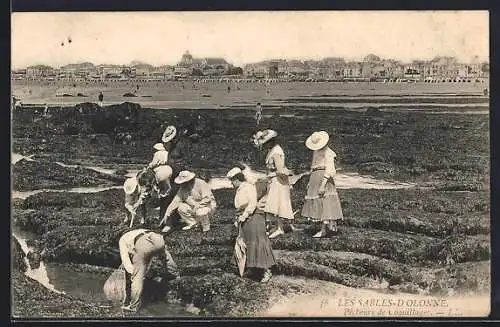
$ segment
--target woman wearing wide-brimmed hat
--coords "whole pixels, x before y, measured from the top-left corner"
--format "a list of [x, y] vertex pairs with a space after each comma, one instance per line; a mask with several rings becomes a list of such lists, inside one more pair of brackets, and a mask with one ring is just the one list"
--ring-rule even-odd
[[265, 160], [268, 181], [268, 189], [266, 199], [266, 203], [264, 211], [268, 214], [278, 218], [278, 224], [277, 229], [268, 237], [273, 238], [285, 233], [285, 229], [293, 231], [295, 229], [291, 223], [294, 218], [290, 195], [290, 189], [289, 176], [293, 173], [285, 166], [285, 156], [278, 137], [278, 133], [273, 130], [270, 129], [257, 132], [254, 136], [254, 144], [259, 147], [262, 151], [268, 151]]
[[306, 147], [314, 152], [311, 167], [311, 173], [304, 204], [302, 211], [302, 216], [312, 219], [313, 221], [322, 222], [321, 230], [312, 237], [316, 238], [328, 236], [332, 232], [337, 232], [337, 220], [343, 220], [343, 215], [338, 193], [335, 186], [334, 178], [336, 173], [335, 164], [336, 153], [328, 147], [329, 136], [327, 132], [323, 131], [319, 131], [312, 134], [305, 142]]
[[163, 134], [161, 139], [164, 145], [167, 149], [168, 151], [169, 146], [177, 135], [177, 130], [175, 126], [171, 125], [167, 126]]
[[[270, 268], [276, 264], [269, 239], [266, 234], [265, 212], [263, 210], [264, 203], [258, 199], [257, 190], [255, 184], [249, 182], [240, 168], [236, 167], [227, 172], [227, 176], [231, 181], [236, 190], [237, 188], [234, 200], [234, 204], [238, 215], [236, 223], [241, 225], [240, 234], [245, 244], [246, 250], [245, 268], [261, 270], [262, 272], [261, 282], [268, 282], [272, 275]], [[236, 255], [232, 258], [235, 264], [238, 259]]]
[[[186, 225], [182, 230], [188, 230], [200, 223], [204, 233], [210, 231], [210, 218], [216, 208], [216, 203], [215, 198], [209, 185], [204, 180], [197, 178], [195, 173], [188, 171], [181, 171], [174, 181], [175, 183], [179, 185], [179, 189], [176, 195], [166, 210], [165, 214], [159, 225], [165, 224], [175, 210], [177, 210], [181, 219]], [[170, 226], [166, 226], [163, 231], [166, 232], [170, 230]]]

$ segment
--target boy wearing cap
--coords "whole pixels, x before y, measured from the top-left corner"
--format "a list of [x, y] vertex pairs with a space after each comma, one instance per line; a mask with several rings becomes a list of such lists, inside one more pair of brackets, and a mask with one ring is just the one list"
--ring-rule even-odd
[[257, 103], [255, 118], [256, 122], [256, 126], [258, 127], [262, 118], [262, 107], [260, 102]]
[[153, 257], [158, 256], [163, 262], [166, 273], [175, 278], [179, 277], [177, 266], [167, 248], [162, 235], [158, 233], [144, 229], [133, 229], [124, 233], [119, 240], [119, 247], [121, 260], [125, 271], [126, 286], [125, 295], [122, 304], [122, 309], [126, 311], [137, 312], [141, 307], [143, 303], [143, 292], [144, 280], [149, 266]]
[[[195, 173], [188, 171], [181, 171], [174, 181], [179, 185], [179, 189], [176, 195], [166, 210], [164, 217], [159, 225], [166, 223], [171, 214], [177, 209], [182, 222], [188, 224], [181, 229], [188, 230], [192, 228], [200, 222], [204, 233], [210, 231], [210, 217], [214, 212], [216, 208], [216, 203], [215, 198], [209, 185], [203, 180], [196, 177]], [[171, 228], [167, 225], [162, 231], [166, 232]]]

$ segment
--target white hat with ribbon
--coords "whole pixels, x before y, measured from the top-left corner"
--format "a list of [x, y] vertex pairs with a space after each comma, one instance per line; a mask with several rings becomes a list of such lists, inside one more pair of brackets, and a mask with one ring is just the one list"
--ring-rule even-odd
[[176, 184], [182, 184], [187, 182], [195, 178], [196, 174], [192, 172], [188, 171], [181, 171], [175, 179], [176, 180], [174, 180]]
[[136, 178], [129, 178], [125, 181], [124, 185], [124, 189], [125, 193], [129, 195], [133, 193], [135, 193], [134, 192], [138, 186], [138, 183]]
[[318, 131], [320, 132], [315, 132], [307, 138], [306, 142], [305, 143], [307, 148], [314, 151], [321, 149], [327, 145], [329, 140], [329, 136], [327, 132], [323, 131]]
[[176, 135], [177, 131], [176, 132], [176, 127], [172, 125], [168, 125], [170, 126], [167, 126], [162, 136], [162, 142], [166, 143], [172, 140]]
[[254, 139], [255, 144], [260, 145], [262, 145], [266, 143], [270, 140], [278, 136], [278, 133], [276, 131], [269, 129], [268, 129], [261, 132], [260, 131], [255, 134]]
[[161, 143], [156, 143], [153, 147], [155, 150], [160, 151], [165, 151], [165, 148], [163, 144]]

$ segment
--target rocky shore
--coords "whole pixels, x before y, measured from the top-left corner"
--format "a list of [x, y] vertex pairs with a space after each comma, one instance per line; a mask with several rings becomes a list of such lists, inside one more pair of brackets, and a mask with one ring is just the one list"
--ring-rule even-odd
[[[328, 112], [283, 108], [268, 111], [262, 128], [273, 127], [283, 134], [288, 166], [298, 172], [307, 169], [311, 155], [302, 143], [313, 130], [327, 130], [332, 136], [332, 145], [338, 156], [338, 166], [345, 170], [367, 173], [375, 177], [416, 183], [416, 187], [401, 190], [353, 189], [339, 190], [345, 217], [340, 235], [327, 239], [311, 239], [315, 230], [310, 222], [298, 217], [296, 223], [303, 231], [272, 240], [278, 263], [274, 270], [275, 276], [267, 286], [239, 277], [230, 262], [237, 230], [233, 226], [233, 190], [215, 190], [218, 207], [210, 232], [203, 236], [200, 231], [183, 231], [177, 228], [164, 237], [180, 269], [182, 277], [169, 283], [165, 298], [196, 306], [204, 316], [252, 316], [264, 314], [276, 300], [307, 290], [301, 278], [316, 283], [330, 282], [350, 287], [424, 295], [449, 296], [489, 293], [490, 245], [489, 165], [488, 118], [475, 115], [435, 115], [431, 121], [422, 113], [371, 113], [340, 111]], [[88, 186], [121, 185], [124, 177], [100, 173], [81, 167], [65, 167], [55, 163], [109, 167], [126, 170], [143, 166], [152, 158], [152, 147], [167, 124], [174, 124], [186, 133], [171, 160], [176, 169], [188, 167], [205, 176], [224, 174], [235, 162], [257, 163], [258, 156], [247, 141], [255, 131], [252, 111], [241, 109], [215, 111], [150, 110], [128, 103], [98, 110], [91, 103], [72, 108], [53, 109], [50, 118], [35, 113], [36, 108], [13, 113], [13, 151], [25, 155], [34, 154], [34, 161], [21, 160], [13, 166], [14, 191]], [[124, 217], [123, 190], [117, 189], [94, 193], [42, 192], [14, 202], [12, 213], [15, 225], [36, 235], [35, 246], [45, 252], [44, 261], [70, 265], [92, 265], [103, 272], [118, 267], [120, 262], [113, 231]], [[53, 294], [19, 272], [14, 272], [14, 313], [18, 316], [115, 316], [118, 312], [70, 296]], [[295, 185], [291, 195], [294, 208], [300, 209], [307, 181], [303, 179]], [[157, 275], [161, 269], [155, 261], [149, 277]], [[36, 294], [43, 294], [44, 301], [38, 301]], [[20, 267], [23, 260], [14, 258]]]

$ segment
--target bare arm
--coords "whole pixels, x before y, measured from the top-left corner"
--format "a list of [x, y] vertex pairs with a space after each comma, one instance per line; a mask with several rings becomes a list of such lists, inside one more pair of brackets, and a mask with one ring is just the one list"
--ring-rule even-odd
[[177, 209], [182, 201], [178, 193], [177, 194], [174, 198], [170, 204], [167, 208], [164, 217], [164, 219], [169, 217], [172, 213], [173, 211]]
[[126, 271], [130, 274], [132, 274], [133, 270], [133, 265], [130, 260], [129, 253], [124, 238], [121, 238], [119, 242], [120, 254], [121, 260], [124, 267]]

